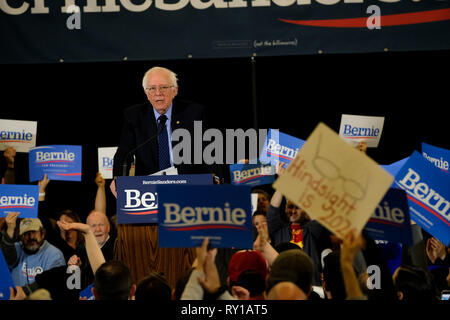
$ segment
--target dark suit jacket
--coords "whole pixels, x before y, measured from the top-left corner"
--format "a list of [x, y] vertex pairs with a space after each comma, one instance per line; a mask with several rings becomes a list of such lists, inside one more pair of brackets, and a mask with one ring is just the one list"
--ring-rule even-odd
[[[135, 105], [124, 110], [124, 124], [118, 149], [114, 157], [113, 176], [122, 176], [122, 165], [127, 159], [127, 173], [132, 159], [131, 155], [125, 160], [127, 153], [151, 137], [157, 134], [157, 124], [152, 105], [147, 101], [146, 103]], [[191, 164], [183, 164], [176, 166], [178, 170], [179, 174], [202, 173], [212, 173], [211, 169], [203, 165], [193, 165], [194, 153], [193, 154], [194, 134], [194, 120], [202, 121], [203, 130], [205, 130], [205, 116], [204, 107], [196, 103], [182, 100], [173, 100], [171, 126], [172, 132], [179, 128], [187, 129], [191, 135], [192, 148], [191, 153]], [[158, 140], [156, 136], [154, 139], [135, 151], [136, 161], [135, 175], [148, 175], [159, 171]], [[178, 142], [172, 144], [175, 146]]]

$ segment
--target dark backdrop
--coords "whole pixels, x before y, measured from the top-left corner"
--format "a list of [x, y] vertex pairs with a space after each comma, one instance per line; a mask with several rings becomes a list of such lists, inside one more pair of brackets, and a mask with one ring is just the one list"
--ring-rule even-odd
[[[1, 104], [0, 119], [38, 120], [37, 145], [56, 144], [83, 145], [83, 174], [81, 183], [52, 181], [48, 188], [47, 197], [54, 207], [54, 213], [65, 208], [75, 209], [83, 218], [93, 206], [96, 188], [94, 180], [97, 169], [97, 147], [117, 146], [122, 124], [122, 109], [146, 99], [141, 86], [142, 76], [147, 69], [156, 65], [167, 67], [179, 75], [179, 97], [197, 101], [208, 108], [213, 126], [219, 128], [253, 128], [256, 119], [259, 128], [279, 128], [282, 132], [306, 139], [320, 120], [338, 132], [342, 113], [386, 117], [379, 148], [369, 150], [368, 155], [381, 164], [388, 164], [408, 156], [415, 150], [420, 151], [420, 143], [424, 142], [450, 149], [448, 131], [449, 51], [424, 52], [294, 56], [278, 57], [256, 57], [253, 66], [250, 58], [202, 59], [159, 61], [42, 64], [26, 65], [1, 65]], [[27, 154], [19, 154], [17, 158], [18, 183], [28, 183]], [[110, 195], [108, 179], [108, 215], [114, 214], [114, 198]], [[253, 99], [252, 70], [255, 70], [256, 100]], [[253, 110], [254, 102], [257, 108], [256, 118]], [[2, 156], [2, 172], [4, 167]]]

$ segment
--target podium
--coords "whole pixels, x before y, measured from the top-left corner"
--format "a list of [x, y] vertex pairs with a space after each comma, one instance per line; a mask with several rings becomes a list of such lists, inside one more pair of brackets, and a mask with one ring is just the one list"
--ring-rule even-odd
[[156, 272], [163, 273], [172, 288], [174, 288], [177, 281], [186, 270], [190, 268], [195, 258], [195, 248], [160, 248], [158, 245], [158, 227], [154, 224], [117, 224], [117, 237], [115, 247], [115, 259], [121, 261], [129, 267], [134, 285], [151, 272]]
[[114, 252], [115, 259], [121, 261], [129, 267], [133, 282], [136, 284], [151, 272], [163, 273], [173, 289], [177, 281], [192, 264], [195, 258], [195, 248], [159, 248], [158, 241], [157, 210], [158, 206], [156, 192], [157, 183], [149, 183], [158, 180], [166, 180], [170, 181], [185, 180], [185, 184], [212, 184], [212, 174], [195, 174], [191, 175], [138, 176], [117, 177], [117, 237]]

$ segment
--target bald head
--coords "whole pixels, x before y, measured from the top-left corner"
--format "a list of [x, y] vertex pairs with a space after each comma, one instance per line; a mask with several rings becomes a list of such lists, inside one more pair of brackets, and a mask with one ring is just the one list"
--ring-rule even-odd
[[278, 283], [274, 286], [272, 288], [269, 292], [267, 298], [269, 300], [307, 300], [306, 294], [297, 286], [291, 282], [284, 281]]
[[108, 238], [110, 230], [110, 225], [108, 217], [103, 212], [95, 211], [91, 211], [86, 220], [86, 222], [91, 228], [96, 238], [98, 244], [101, 246], [105, 243]]

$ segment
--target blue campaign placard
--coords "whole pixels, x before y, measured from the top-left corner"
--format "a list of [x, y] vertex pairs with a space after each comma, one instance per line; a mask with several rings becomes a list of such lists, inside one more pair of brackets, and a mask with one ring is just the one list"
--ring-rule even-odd
[[259, 185], [272, 184], [275, 179], [275, 168], [270, 163], [266, 164], [263, 164], [258, 161], [256, 164], [232, 164], [229, 166], [231, 181], [232, 185], [244, 185], [255, 186]]
[[422, 150], [422, 154], [426, 159], [432, 163], [437, 167], [446, 172], [450, 171], [449, 170], [450, 154], [450, 150], [434, 146], [426, 143], [422, 143], [421, 150]]
[[9, 300], [10, 298], [10, 289], [8, 288], [12, 287], [15, 288], [9, 269], [3, 255], [2, 251], [0, 249], [0, 300]]
[[450, 176], [435, 166], [427, 160], [419, 153], [416, 150], [395, 177], [395, 184], [400, 188], [406, 191], [409, 204], [409, 208], [411, 219], [413, 220], [426, 231], [438, 239], [447, 246], [450, 244]]
[[407, 196], [405, 190], [390, 188], [382, 200], [375, 209], [365, 228], [371, 238], [375, 240], [384, 240], [396, 243], [402, 243], [406, 245], [413, 245], [412, 238], [411, 224], [409, 212]]
[[183, 247], [197, 247], [201, 245], [204, 238], [209, 237], [211, 247], [250, 249], [253, 245], [253, 233], [251, 206], [251, 187], [247, 186], [219, 185], [205, 186], [158, 185], [160, 205], [158, 216], [159, 222], [158, 226], [159, 246], [168, 248]]
[[189, 175], [172, 175], [150, 176], [121, 176], [117, 177], [116, 185], [117, 193], [117, 222], [120, 224], [131, 224], [158, 223], [158, 205], [160, 193], [157, 190], [157, 186], [162, 184], [166, 185], [170, 184], [185, 185], [208, 185], [213, 183], [212, 174], [193, 174]]
[[92, 287], [93, 289], [94, 284], [92, 284], [90, 285], [81, 291], [79, 296], [79, 300], [95, 300], [95, 298], [92, 292]]
[[259, 158], [260, 162], [265, 163], [270, 163], [275, 166], [276, 166], [278, 162], [282, 162], [288, 165], [295, 157], [304, 144], [305, 142], [304, 140], [291, 136], [287, 134], [283, 133], [276, 129], [269, 129], [265, 143], [263, 147]]
[[39, 191], [39, 186], [35, 185], [22, 185], [4, 184], [0, 184], [0, 217], [5, 217], [11, 212], [20, 212], [18, 218], [37, 218], [38, 213]]
[[81, 181], [82, 175], [82, 146], [64, 145], [50, 145], [46, 146], [40, 146], [29, 150], [29, 170], [30, 182], [42, 180], [45, 174], [47, 174], [49, 180], [76, 181]]

